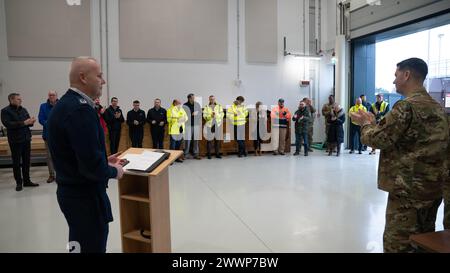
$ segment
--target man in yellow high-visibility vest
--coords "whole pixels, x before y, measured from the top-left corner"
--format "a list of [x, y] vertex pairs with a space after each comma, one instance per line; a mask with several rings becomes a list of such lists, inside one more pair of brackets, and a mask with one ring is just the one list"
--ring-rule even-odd
[[[370, 112], [374, 114], [376, 119], [376, 123], [378, 124], [382, 118], [386, 115], [389, 110], [389, 104], [385, 101], [383, 100], [383, 96], [382, 94], [378, 94], [377, 93], [376, 98], [377, 101], [371, 105]], [[376, 149], [374, 148], [372, 148], [372, 150], [369, 154], [373, 155], [376, 154]]]
[[[353, 154], [355, 149], [355, 137], [356, 139], [356, 145], [358, 145], [358, 153], [362, 155], [362, 150], [363, 146], [361, 142], [361, 126], [356, 123], [352, 120], [351, 124], [350, 125], [350, 154]], [[360, 109], [361, 110], [365, 112], [367, 112], [367, 111], [366, 107], [362, 105], [362, 101], [361, 98], [357, 98], [356, 101], [355, 105], [351, 107], [349, 112], [349, 116], [352, 116], [352, 113], [358, 113]]]
[[245, 125], [247, 121], [248, 113], [249, 113], [247, 107], [242, 103], [246, 100], [242, 96], [238, 96], [232, 105], [228, 108], [227, 113], [227, 117], [230, 121], [234, 128], [234, 139], [236, 139], [238, 146], [238, 157], [247, 156], [247, 152], [245, 146]]
[[209, 104], [204, 107], [203, 112], [203, 117], [206, 121], [205, 125], [207, 144], [207, 155], [208, 159], [211, 159], [211, 148], [212, 142], [214, 142], [215, 152], [216, 158], [221, 158], [220, 151], [220, 142], [223, 138], [223, 129], [222, 125], [223, 123], [224, 113], [222, 105], [218, 104], [216, 101], [215, 96], [211, 95], [209, 98]]
[[[168, 127], [170, 139], [170, 150], [180, 150], [181, 145], [183, 138], [183, 133], [185, 129], [185, 124], [188, 119], [188, 117], [179, 100], [175, 99], [170, 107], [167, 111], [167, 115]], [[183, 158], [180, 158], [175, 161], [179, 162], [183, 162]]]

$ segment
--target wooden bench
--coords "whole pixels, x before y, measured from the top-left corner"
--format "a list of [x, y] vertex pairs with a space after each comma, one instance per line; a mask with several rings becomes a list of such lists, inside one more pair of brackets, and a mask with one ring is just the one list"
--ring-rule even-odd
[[423, 249], [428, 252], [437, 253], [450, 253], [450, 229], [441, 231], [428, 233], [412, 235], [410, 237], [411, 243]]
[[[45, 143], [41, 135], [32, 135], [31, 148], [31, 156], [38, 155], [46, 155], [46, 152]], [[0, 156], [10, 156], [11, 154], [10, 148], [8, 142], [7, 137], [0, 137]]]

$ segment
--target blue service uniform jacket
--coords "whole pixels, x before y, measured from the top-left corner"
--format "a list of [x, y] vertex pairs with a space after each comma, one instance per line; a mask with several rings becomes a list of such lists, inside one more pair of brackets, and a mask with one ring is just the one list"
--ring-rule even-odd
[[49, 149], [53, 160], [56, 173], [56, 181], [58, 185], [58, 198], [66, 196], [71, 197], [87, 198], [94, 201], [94, 207], [92, 208], [98, 212], [99, 217], [107, 223], [113, 221], [111, 207], [106, 191], [108, 180], [117, 176], [117, 172], [116, 168], [109, 166], [106, 155], [104, 133], [99, 120], [96, 110], [88, 104], [86, 100], [79, 94], [74, 91], [69, 89], [66, 93], [53, 108], [51, 112], [47, 123], [48, 129], [48, 139]]

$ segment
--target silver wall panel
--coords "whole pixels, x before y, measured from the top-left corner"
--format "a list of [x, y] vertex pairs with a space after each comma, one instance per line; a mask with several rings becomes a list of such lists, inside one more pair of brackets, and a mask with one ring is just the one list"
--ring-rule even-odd
[[6, 22], [8, 53], [9, 57], [74, 57], [84, 55], [91, 55], [91, 35], [90, 0], [83, 0], [81, 6], [70, 6], [63, 0], [5, 0]]
[[278, 50], [278, 35], [277, 28], [278, 30], [277, 17], [277, 0], [245, 0], [245, 12], [246, 60], [250, 63], [276, 63], [278, 59], [278, 55], [281, 54]]
[[228, 0], [119, 0], [120, 57], [136, 59], [164, 59], [187, 60], [216, 61], [227, 61], [228, 55]]

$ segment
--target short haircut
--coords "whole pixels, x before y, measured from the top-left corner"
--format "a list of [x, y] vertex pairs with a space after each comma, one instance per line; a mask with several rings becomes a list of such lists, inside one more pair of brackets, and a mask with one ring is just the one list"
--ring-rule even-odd
[[114, 100], [118, 100], [117, 97], [112, 97], [111, 100], [112, 103], [113, 101]]
[[305, 97], [301, 100], [304, 101], [306, 102], [308, 99], [309, 98]]
[[243, 96], [239, 96], [235, 99], [238, 101], [244, 102], [245, 100]]
[[188, 94], [187, 98], [189, 99], [195, 96], [193, 95], [195, 94], [191, 93], [189, 94]]
[[426, 79], [428, 72], [428, 67], [426, 63], [422, 59], [418, 58], [409, 58], [398, 63], [397, 65], [398, 69], [403, 71], [408, 70], [410, 70], [416, 79], [423, 81]]
[[216, 97], [214, 95], [210, 95], [209, 98], [214, 97]]
[[384, 98], [383, 97], [383, 95], [381, 94], [377, 94], [376, 97]]
[[366, 96], [365, 94], [361, 94], [360, 97], [361, 99]]
[[10, 93], [8, 96], [8, 101], [11, 102], [11, 100], [16, 99], [14, 98], [21, 95], [18, 93]]
[[161, 99], [157, 98], [153, 101], [157, 101], [161, 102]]
[[133, 104], [140, 104], [139, 100], [135, 100], [134, 99]]
[[177, 99], [174, 99], [172, 103], [173, 106], [177, 101]]

